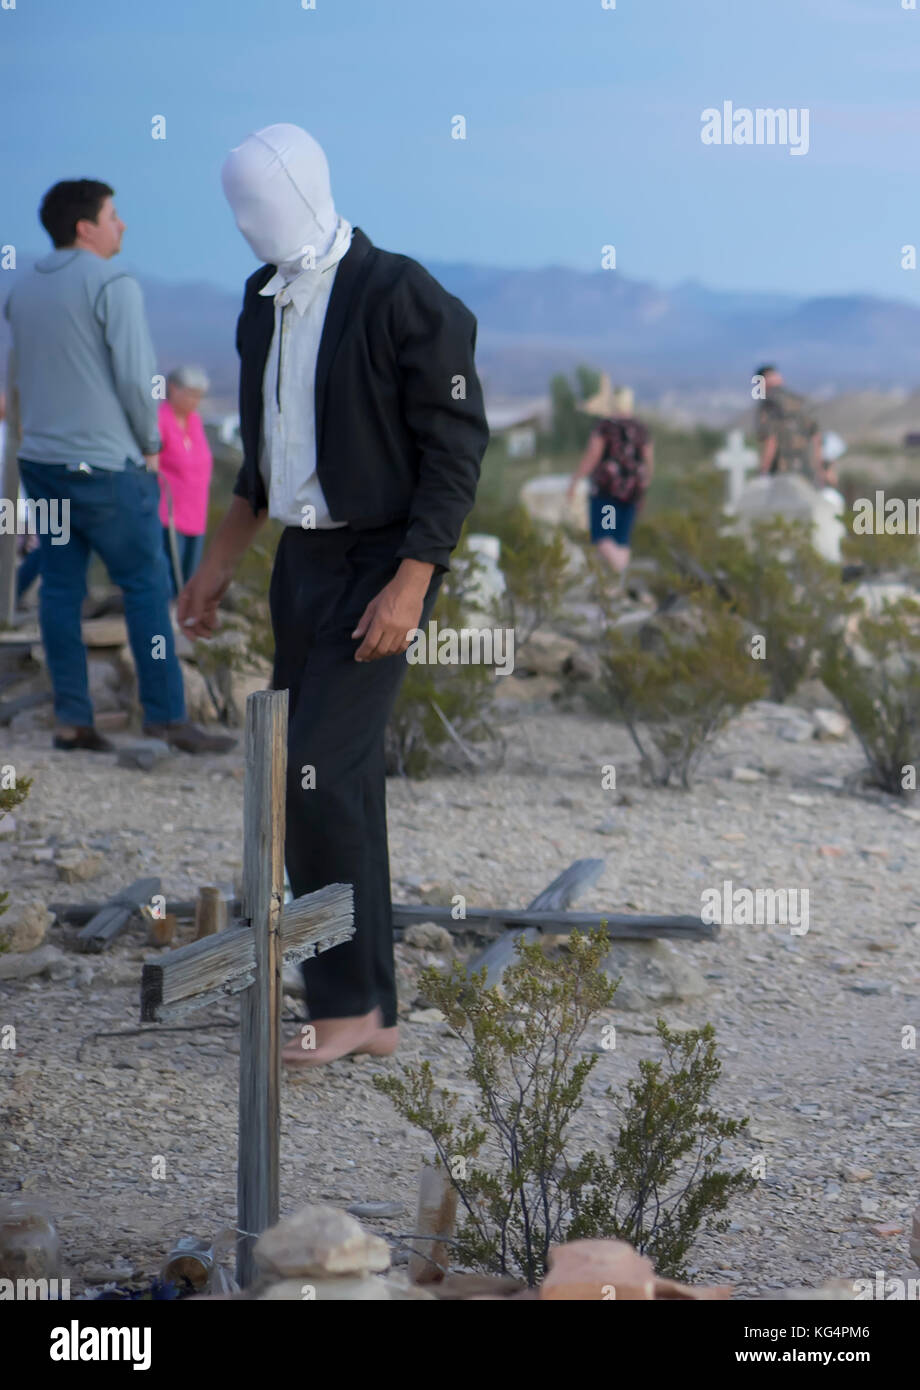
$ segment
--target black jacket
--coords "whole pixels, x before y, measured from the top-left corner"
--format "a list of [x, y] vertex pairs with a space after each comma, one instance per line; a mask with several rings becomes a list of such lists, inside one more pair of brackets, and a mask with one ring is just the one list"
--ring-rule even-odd
[[[481, 389], [474, 363], [476, 320], [469, 310], [411, 258], [380, 250], [356, 226], [349, 250], [338, 265], [319, 346], [315, 386], [317, 475], [332, 518], [362, 530], [406, 519], [405, 541], [396, 554], [447, 567], [465, 519], [471, 509], [488, 436]], [[244, 458], [234, 489], [258, 513], [268, 505], [258, 464], [264, 369], [274, 329], [274, 301], [258, 293], [276, 271], [266, 264], [247, 280], [236, 340], [241, 361], [239, 391], [240, 427]]]

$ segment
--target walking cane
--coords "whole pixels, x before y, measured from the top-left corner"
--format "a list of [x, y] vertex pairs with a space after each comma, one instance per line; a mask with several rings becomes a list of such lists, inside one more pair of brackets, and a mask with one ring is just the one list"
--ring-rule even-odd
[[[168, 479], [159, 471], [158, 476], [165, 489], [167, 510], [169, 547], [174, 579], [177, 593], [181, 592], [184, 582], [178, 548], [178, 539], [174, 519], [172, 492]], [[208, 675], [199, 664], [198, 668], [218, 718], [222, 716], [222, 706]]]

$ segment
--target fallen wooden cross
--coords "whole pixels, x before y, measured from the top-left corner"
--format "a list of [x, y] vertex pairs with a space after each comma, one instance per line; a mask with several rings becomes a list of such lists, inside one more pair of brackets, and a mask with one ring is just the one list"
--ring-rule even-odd
[[585, 931], [606, 922], [611, 939], [649, 939], [659, 937], [682, 939], [710, 939], [718, 935], [718, 924], [710, 925], [691, 915], [641, 914], [524, 909], [467, 908], [463, 918], [455, 919], [455, 909], [450, 907], [409, 904], [393, 904], [393, 917], [397, 940], [405, 928], [420, 922], [434, 922], [459, 933], [471, 932], [492, 936], [503, 933], [502, 928], [535, 926], [542, 931], [563, 932], [575, 928]]
[[232, 994], [241, 994], [237, 1203], [237, 1282], [246, 1287], [254, 1276], [252, 1249], [257, 1236], [279, 1219], [279, 1194], [281, 963], [298, 961], [336, 945], [354, 935], [352, 885], [332, 885], [282, 906], [284, 879], [283, 857], [286, 760], [287, 690], [258, 692], [249, 696], [246, 705], [242, 919], [222, 930], [155, 958], [143, 966], [141, 989], [141, 1022], [172, 1019]]
[[[474, 915], [493, 920], [508, 928], [468, 963], [467, 976], [486, 968], [486, 986], [491, 987], [500, 982], [503, 971], [514, 958], [518, 939], [532, 941], [543, 931], [563, 933], [576, 928], [585, 932], [604, 923], [610, 939], [646, 939], [656, 937], [703, 939], [715, 937], [718, 925], [703, 923], [699, 917], [685, 916], [677, 917], [569, 912], [568, 907], [584, 892], [595, 885], [604, 867], [602, 859], [578, 859], [559, 875], [524, 910], [482, 909], [466, 909], [467, 920]], [[418, 908], [419, 920], [440, 920], [435, 914], [450, 913], [451, 909]]]
[[[611, 939], [691, 938], [709, 939], [718, 935], [718, 926], [703, 923], [700, 918], [689, 915], [596, 913], [571, 911], [536, 911], [532, 909], [466, 908], [463, 919], [455, 919], [455, 908], [436, 905], [392, 903], [391, 907], [395, 941], [401, 940], [406, 928], [421, 922], [436, 922], [457, 933], [470, 933], [491, 937], [501, 934], [509, 927], [534, 925], [541, 930], [562, 932], [574, 928], [587, 931], [604, 921]], [[102, 903], [65, 904], [51, 902], [49, 908], [59, 922], [75, 925], [83, 924], [102, 908]], [[187, 920], [194, 919], [198, 903], [196, 899], [166, 900], [164, 914]], [[238, 898], [226, 898], [226, 909], [229, 918], [239, 917], [242, 908]]]
[[152, 898], [160, 892], [161, 883], [159, 877], [148, 877], [137, 880], [116, 894], [96, 910], [77, 937], [78, 949], [84, 952], [98, 953], [107, 948], [114, 939]]

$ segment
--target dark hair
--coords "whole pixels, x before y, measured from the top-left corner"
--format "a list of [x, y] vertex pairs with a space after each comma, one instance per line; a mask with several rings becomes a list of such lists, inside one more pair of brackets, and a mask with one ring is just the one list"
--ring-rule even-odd
[[97, 221], [102, 205], [106, 198], [114, 195], [114, 190], [105, 183], [89, 179], [60, 181], [45, 193], [38, 216], [56, 248], [65, 248], [73, 245], [76, 238], [76, 225], [79, 220]]
[[775, 364], [766, 364], [759, 367], [755, 373], [756, 376], [760, 377], [764, 377], [769, 373], [777, 371]]

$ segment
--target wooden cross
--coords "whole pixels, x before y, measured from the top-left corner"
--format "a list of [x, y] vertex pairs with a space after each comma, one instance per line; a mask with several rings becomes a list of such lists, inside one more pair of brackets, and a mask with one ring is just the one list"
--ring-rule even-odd
[[715, 457], [715, 463], [718, 468], [728, 473], [728, 494], [727, 509], [734, 509], [743, 491], [746, 472], [757, 465], [759, 456], [756, 450], [745, 447], [743, 432], [739, 430], [733, 430], [726, 436], [726, 447], [718, 452]]
[[280, 1050], [281, 963], [296, 963], [349, 939], [354, 934], [352, 885], [332, 885], [283, 905], [286, 750], [288, 692], [258, 691], [246, 700], [242, 917], [219, 932], [157, 957], [142, 966], [141, 1022], [169, 1021], [233, 994], [242, 993], [240, 1037], [237, 1238], [237, 1282], [244, 1288], [254, 1279], [252, 1248], [258, 1235], [279, 1219]]

